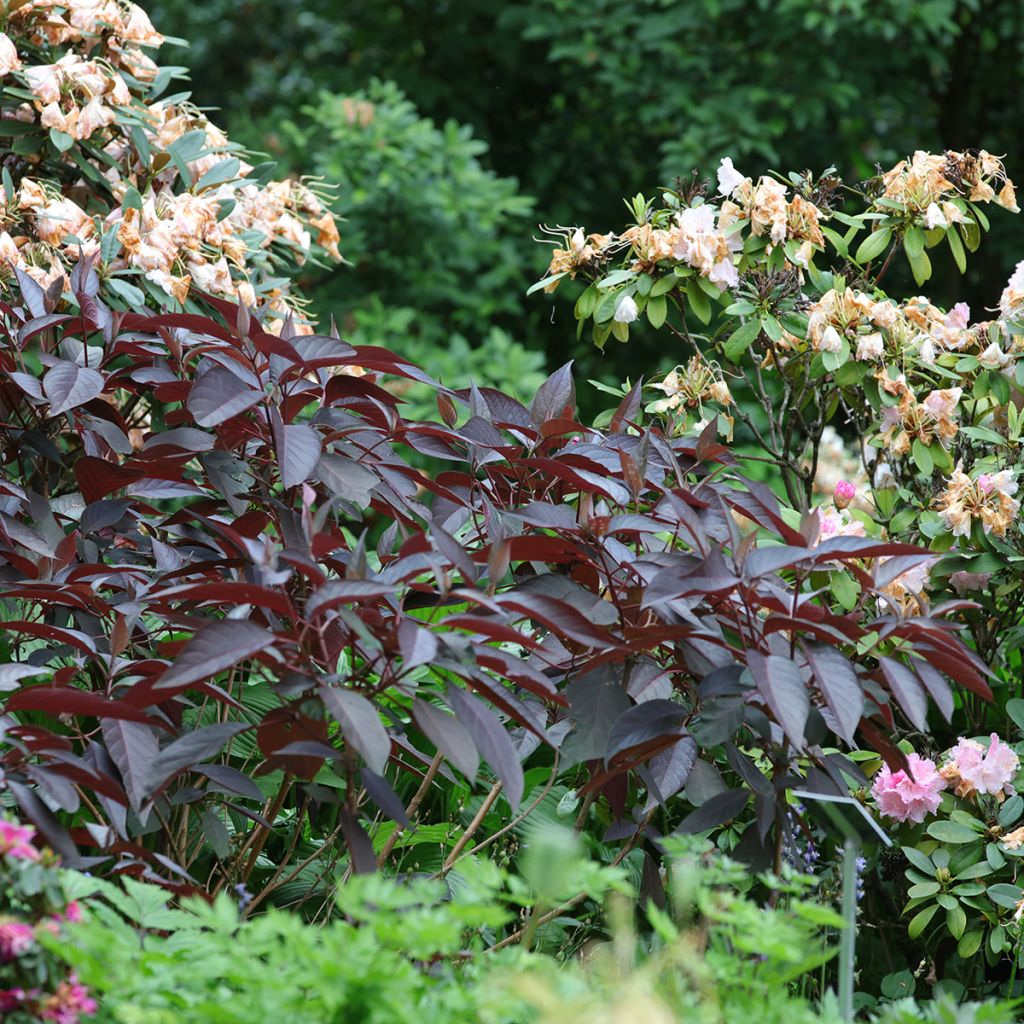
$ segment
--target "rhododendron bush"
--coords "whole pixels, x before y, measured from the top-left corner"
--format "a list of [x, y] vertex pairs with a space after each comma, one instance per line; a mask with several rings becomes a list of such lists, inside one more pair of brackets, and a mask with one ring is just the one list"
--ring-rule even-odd
[[2, 170], [3, 214], [0, 235], [0, 280], [24, 276], [73, 308], [68, 274], [82, 257], [92, 258], [103, 293], [116, 309], [142, 306], [195, 308], [203, 293], [240, 300], [265, 311], [268, 329], [277, 330], [289, 315], [302, 320], [298, 297], [289, 293], [288, 271], [317, 253], [340, 259], [334, 219], [309, 183], [271, 180], [272, 165], [252, 166], [214, 123], [188, 102], [187, 93], [168, 92], [181, 68], [159, 67], [152, 56], [163, 40], [141, 7], [125, 0], [14, 0], [0, 11], [0, 75], [3, 81], [0, 134], [5, 153]]
[[[992, 209], [1018, 212], [1015, 191], [1001, 159], [983, 151], [919, 153], [864, 182], [848, 185], [832, 173], [746, 178], [727, 158], [718, 169], [717, 187], [695, 180], [630, 203], [635, 221], [617, 233], [587, 234], [580, 228], [554, 229], [558, 239], [546, 278], [536, 286], [550, 292], [578, 279], [575, 314], [600, 346], [612, 338], [624, 343], [639, 318], [673, 335], [676, 367], [649, 381], [648, 414], [662, 417], [671, 432], [700, 428], [717, 413], [721, 430], [735, 434], [750, 456], [777, 467], [779, 484], [796, 510], [817, 506], [822, 535], [848, 534], [923, 542], [939, 555], [930, 572], [896, 579], [888, 597], [898, 606], [925, 608], [944, 591], [974, 599], [985, 610], [965, 613], [975, 647], [987, 663], [998, 662], [1020, 642], [1024, 599], [1019, 568], [1024, 547], [1017, 525], [1024, 383], [1024, 263], [993, 297], [994, 317], [974, 317], [964, 302], [943, 310], [924, 296], [892, 297], [884, 290], [896, 265], [906, 266], [919, 286], [929, 281], [933, 259], [951, 259], [961, 271], [987, 229]], [[835, 579], [837, 597], [854, 607], [858, 591], [843, 575]], [[830, 500], [839, 463], [855, 492]]]

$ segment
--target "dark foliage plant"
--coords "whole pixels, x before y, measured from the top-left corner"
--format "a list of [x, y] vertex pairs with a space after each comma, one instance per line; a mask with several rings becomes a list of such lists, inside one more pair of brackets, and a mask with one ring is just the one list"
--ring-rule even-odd
[[[816, 519], [793, 530], [767, 487], [739, 478], [712, 425], [699, 437], [672, 438], [642, 424], [639, 385], [625, 398], [605, 432], [578, 423], [569, 366], [549, 377], [528, 407], [493, 389], [436, 390], [441, 422], [407, 420], [387, 381], [431, 378], [393, 353], [327, 336], [271, 335], [246, 308], [209, 298], [220, 316], [115, 312], [101, 302], [94, 268], [83, 258], [72, 276], [73, 310], [22, 276], [16, 299], [0, 304], [0, 608], [2, 612], [2, 766], [7, 792], [68, 865], [99, 867], [212, 890], [243, 883], [269, 892], [311, 859], [330, 856], [358, 873], [378, 865], [371, 835], [383, 817], [405, 827], [425, 793], [453, 770], [472, 782], [481, 775], [520, 813], [526, 759], [574, 782], [581, 796], [606, 801], [623, 841], [654, 835], [654, 811], [686, 787], [691, 814], [674, 802], [663, 826], [701, 832], [739, 816], [753, 795], [757, 816], [742, 845], [752, 859], [778, 858], [787, 821], [785, 790], [794, 783], [843, 788], [857, 769], [829, 743], [865, 741], [896, 762], [901, 756], [885, 737], [897, 719], [924, 730], [929, 696], [947, 710], [951, 679], [986, 696], [986, 669], [958, 639], [946, 605], [927, 616], [896, 615], [874, 595], [894, 577], [929, 556], [918, 548], [847, 536], [818, 542]], [[821, 576], [835, 570], [855, 574], [864, 594], [852, 611], [833, 609]]]

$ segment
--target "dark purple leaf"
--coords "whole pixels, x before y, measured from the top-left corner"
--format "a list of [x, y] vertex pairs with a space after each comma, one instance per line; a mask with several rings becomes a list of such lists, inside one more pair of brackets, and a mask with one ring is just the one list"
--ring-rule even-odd
[[430, 742], [448, 758], [451, 762], [472, 784], [475, 780], [479, 765], [479, 753], [469, 733], [457, 718], [424, 700], [418, 698], [413, 701], [412, 715], [416, 724]]
[[679, 703], [664, 699], [654, 699], [644, 703], [635, 705], [623, 713], [614, 724], [609, 735], [605, 758], [605, 764], [612, 762], [618, 754], [666, 737], [681, 737], [683, 721], [687, 712]]
[[698, 808], [685, 817], [675, 831], [679, 834], [695, 834], [713, 829], [733, 819], [746, 807], [750, 794], [748, 790], [742, 789], [723, 792], [711, 797]]
[[228, 370], [219, 366], [215, 366], [197, 379], [190, 390], [186, 405], [199, 426], [210, 427], [215, 426], [243, 412], [261, 401], [264, 397], [261, 392], [253, 389]]
[[104, 378], [96, 371], [62, 359], [49, 369], [43, 379], [42, 386], [50, 405], [50, 415], [55, 416], [76, 408], [96, 398], [102, 393], [104, 386]]
[[864, 698], [861, 683], [852, 665], [844, 655], [833, 647], [809, 645], [804, 649], [809, 666], [834, 720], [837, 732], [851, 746], [854, 742], [854, 735], [858, 724], [864, 713]]
[[375, 707], [368, 699], [350, 689], [322, 685], [319, 691], [327, 711], [340, 725], [345, 739], [364, 759], [371, 770], [380, 774], [384, 769], [391, 754], [391, 741]]
[[512, 741], [496, 715], [479, 700], [468, 693], [455, 687], [448, 687], [448, 701], [460, 722], [464, 725], [484, 759], [494, 771], [503, 786], [513, 812], [517, 810], [522, 799], [524, 784], [522, 767]]
[[149, 794], [148, 785], [152, 768], [159, 752], [159, 744], [155, 733], [150, 727], [136, 722], [106, 719], [102, 723], [103, 738], [110, 756], [120, 773], [124, 788], [132, 808], [138, 813]]
[[879, 662], [890, 689], [911, 723], [917, 729], [925, 732], [927, 723], [927, 697], [924, 689], [917, 676], [901, 663], [890, 658], [882, 657]]
[[250, 728], [247, 722], [212, 724], [187, 732], [160, 750], [150, 764], [145, 781], [146, 796], [150, 799], [156, 795], [182, 771], [194, 767], [206, 759], [218, 753], [230, 738]]
[[275, 641], [274, 635], [250, 620], [225, 619], [201, 627], [184, 647], [173, 663], [154, 685], [154, 690], [184, 689], [206, 679], [271, 646]]
[[810, 702], [807, 689], [798, 667], [792, 660], [776, 655], [764, 656], [755, 652], [750, 652], [748, 659], [752, 675], [760, 692], [771, 710], [776, 721], [793, 744], [798, 748], [804, 747], [804, 732], [810, 709]]

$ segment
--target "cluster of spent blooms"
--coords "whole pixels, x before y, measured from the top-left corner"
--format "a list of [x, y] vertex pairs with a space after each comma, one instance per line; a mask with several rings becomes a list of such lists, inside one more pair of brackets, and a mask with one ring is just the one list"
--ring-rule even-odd
[[132, 305], [185, 305], [207, 292], [266, 310], [268, 330], [277, 330], [290, 315], [301, 321], [297, 300], [284, 290], [279, 267], [301, 264], [317, 251], [339, 260], [337, 225], [321, 197], [302, 181], [268, 181], [240, 156], [223, 132], [187, 101], [156, 98], [165, 84], [148, 52], [164, 42], [141, 7], [127, 0], [31, 0], [12, 7], [0, 38], [0, 79], [4, 86], [0, 109], [0, 133], [15, 137], [17, 159], [5, 162], [0, 208], [0, 282], [22, 271], [45, 289], [68, 290], [68, 274], [83, 253], [99, 255], [97, 269], [108, 299]]
[[1021, 502], [1015, 497], [1018, 486], [1012, 470], [1005, 469], [995, 473], [979, 473], [973, 480], [958, 463], [936, 503], [938, 513], [951, 534], [956, 537], [969, 536], [974, 523], [979, 521], [984, 532], [1002, 538], [1016, 521]]
[[712, 283], [723, 288], [734, 287], [739, 283], [733, 255], [742, 247], [742, 240], [734, 233], [727, 233], [720, 214], [709, 203], [685, 208], [674, 216], [669, 224], [658, 228], [647, 222], [630, 228], [621, 236], [631, 247], [633, 271], [640, 272], [648, 270], [663, 262], [668, 262], [691, 267]]
[[881, 176], [883, 190], [875, 205], [880, 210], [891, 210], [894, 205], [911, 214], [919, 215], [926, 229], [943, 228], [964, 222], [967, 212], [963, 205], [963, 199], [973, 203], [996, 203], [1013, 212], [1019, 212], [1013, 184], [1007, 175], [1001, 159], [982, 150], [975, 153], [948, 151], [940, 155], [917, 150], [911, 159], [902, 161]]
[[93, 1014], [98, 1006], [87, 990], [41, 942], [43, 937], [60, 937], [65, 924], [82, 921], [82, 910], [76, 900], [66, 900], [58, 871], [58, 862], [51, 852], [35, 846], [36, 830], [7, 819], [0, 819], [0, 1019], [44, 1021], [56, 1024], [77, 1024], [81, 1016]]
[[820, 224], [822, 215], [817, 205], [797, 193], [790, 198], [787, 186], [775, 178], [762, 176], [756, 184], [736, 170], [731, 159], [723, 158], [718, 170], [718, 192], [726, 198], [722, 205], [719, 220], [720, 228], [727, 229], [734, 224], [748, 224], [753, 237], [767, 236], [773, 246], [784, 245], [788, 240], [796, 243], [791, 259], [797, 266], [808, 267], [816, 249], [823, 249], [825, 243]]
[[[681, 433], [687, 430], [702, 430], [709, 421], [709, 411], [704, 407], [709, 402], [718, 407], [714, 412], [724, 424], [726, 437], [731, 437], [733, 419], [723, 412], [733, 401], [728, 385], [715, 368], [699, 355], [693, 357], [684, 365], [678, 365], [666, 375], [663, 380], [651, 383], [650, 387], [664, 393], [665, 397], [654, 400], [647, 405], [647, 411], [660, 414], [673, 413], [675, 421], [673, 433]], [[691, 422], [688, 414], [694, 410], [696, 415]]]
[[879, 438], [887, 452], [892, 458], [901, 458], [910, 452], [916, 440], [930, 448], [935, 443], [947, 450], [958, 431], [956, 412], [963, 391], [960, 387], [932, 390], [920, 400], [909, 387], [902, 373], [894, 380], [884, 371], [879, 371], [876, 375], [881, 391], [897, 397], [897, 405], [883, 405]]
[[[1017, 791], [1014, 782], [1020, 768], [1020, 761], [1015, 751], [992, 733], [987, 747], [981, 742], [960, 737], [940, 769], [933, 760], [911, 753], [907, 755], [907, 768], [894, 772], [885, 764], [876, 775], [870, 790], [881, 814], [900, 822], [922, 823], [927, 816], [938, 812], [942, 792], [948, 788], [959, 798], [993, 797], [998, 804]], [[1015, 837], [1011, 842], [1020, 845]]]
[[553, 229], [552, 233], [564, 237], [563, 248], [557, 246], [553, 251], [546, 277], [548, 281], [544, 288], [544, 292], [553, 292], [565, 275], [573, 280], [581, 269], [593, 267], [596, 261], [605, 256], [615, 240], [614, 234], [585, 234], [581, 227]]

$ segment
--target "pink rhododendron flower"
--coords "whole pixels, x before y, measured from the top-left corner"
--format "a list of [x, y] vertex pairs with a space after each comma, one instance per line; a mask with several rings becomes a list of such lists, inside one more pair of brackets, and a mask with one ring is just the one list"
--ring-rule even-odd
[[33, 828], [26, 826], [22, 826], [6, 820], [0, 819], [0, 854], [17, 859], [39, 860], [39, 852], [31, 843], [36, 834]]
[[942, 770], [942, 776], [953, 785], [957, 796], [966, 797], [978, 793], [995, 796], [1000, 799], [1015, 792], [1012, 782], [1019, 768], [1019, 757], [1013, 750], [992, 733], [987, 750], [981, 743], [960, 737], [957, 744], [950, 752], [950, 758]]
[[0, 962], [8, 962], [16, 958], [34, 943], [34, 931], [30, 925], [17, 921], [8, 920], [0, 924]]
[[871, 791], [877, 803], [881, 814], [901, 822], [909, 820], [919, 823], [923, 821], [926, 815], [935, 813], [939, 805], [941, 793], [947, 783], [940, 775], [934, 762], [914, 754], [908, 754], [908, 770], [900, 770], [894, 773], [887, 765], [883, 766], [876, 776]]

